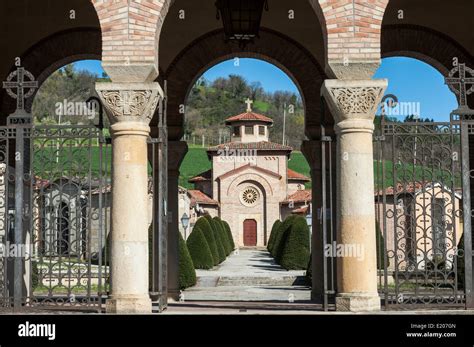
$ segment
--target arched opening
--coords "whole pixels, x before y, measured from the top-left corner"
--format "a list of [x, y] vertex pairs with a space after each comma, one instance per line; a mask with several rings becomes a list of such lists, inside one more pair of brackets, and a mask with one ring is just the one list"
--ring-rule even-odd
[[[464, 230], [462, 193], [466, 188], [460, 177], [464, 176], [462, 165], [470, 166], [466, 151], [471, 145], [468, 137], [461, 136], [463, 126], [459, 119], [463, 117], [458, 98], [459, 86], [447, 80], [450, 69], [440, 68], [439, 64], [429, 65], [434, 61], [416, 52], [408, 53], [401, 51], [397, 55], [384, 58], [374, 78], [388, 78], [389, 85], [376, 117], [374, 144], [375, 202], [376, 216], [378, 285], [379, 292], [386, 297], [385, 306], [416, 305], [422, 297], [427, 301], [450, 302], [454, 305], [462, 304], [462, 299], [452, 301], [451, 297], [461, 298], [465, 295], [463, 286], [457, 278], [464, 278], [464, 269], [457, 265], [464, 261], [463, 255], [455, 253], [454, 249], [464, 249], [463, 240]], [[437, 285], [431, 286], [432, 281], [437, 281]]]
[[445, 81], [447, 74], [442, 73], [435, 67], [423, 60], [401, 55], [382, 59], [382, 64], [374, 76], [374, 78], [387, 78], [389, 82], [385, 95], [390, 95], [394, 96], [398, 99], [399, 103], [390, 107], [385, 107], [385, 115], [399, 121], [405, 121], [417, 119], [421, 121], [427, 120], [432, 121], [449, 121], [451, 112], [457, 108], [458, 104], [456, 96], [449, 88]]
[[[178, 216], [189, 216], [188, 224], [178, 226], [182, 236], [186, 235], [191, 257], [197, 256], [194, 252], [195, 234], [201, 232], [202, 223], [200, 219], [210, 216], [212, 220], [221, 220], [228, 225], [235, 247], [215, 270], [197, 269], [198, 285], [183, 292], [187, 300], [203, 300], [214, 291], [216, 300], [225, 301], [229, 299], [219, 286], [215, 288], [202, 288], [200, 278], [217, 276], [215, 271], [221, 271], [221, 280], [233, 284], [242, 301], [287, 301], [289, 291], [293, 290], [291, 283], [287, 283], [277, 291], [264, 291], [257, 299], [249, 294], [249, 288], [264, 283], [269, 287], [284, 283], [278, 280], [271, 280], [271, 276], [284, 277], [290, 273], [267, 251], [276, 220], [282, 221], [293, 215], [303, 219], [306, 229], [305, 246], [309, 243], [310, 233], [306, 221], [312, 210], [310, 168], [299, 148], [305, 139], [305, 104], [299, 88], [288, 74], [268, 58], [254, 59], [238, 54], [217, 59], [217, 63], [189, 79], [193, 84], [186, 88], [183, 140], [187, 143], [188, 151], [179, 168], [179, 206], [187, 209], [178, 211]], [[303, 267], [291, 269], [290, 275], [296, 283], [303, 281], [309, 260], [309, 250], [307, 248]], [[309, 300], [309, 286], [298, 286], [299, 294], [295, 301]], [[257, 279], [251, 276], [247, 285], [239, 284], [237, 278], [250, 275], [253, 271], [258, 272]], [[228, 271], [239, 261], [243, 261], [241, 268], [234, 274]]]

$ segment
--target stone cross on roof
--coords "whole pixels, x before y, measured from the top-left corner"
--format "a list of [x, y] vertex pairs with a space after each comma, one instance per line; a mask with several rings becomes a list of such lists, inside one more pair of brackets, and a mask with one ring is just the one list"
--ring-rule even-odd
[[[459, 95], [459, 109], [469, 109], [467, 102], [467, 96], [474, 92], [474, 70], [468, 67], [464, 64], [460, 64], [450, 71], [449, 76], [444, 81], [455, 94]], [[471, 78], [466, 75], [466, 72], [470, 74]], [[453, 76], [458, 73], [458, 78]], [[471, 84], [470, 88], [466, 87]]]
[[[22, 67], [20, 67], [15, 71], [11, 72], [7, 78], [7, 81], [3, 82], [3, 87], [9, 95], [13, 98], [17, 100], [17, 108], [16, 113], [24, 113], [24, 103], [27, 98], [31, 97], [38, 86], [38, 82], [34, 80], [34, 76], [30, 72], [26, 70]], [[12, 90], [16, 89], [16, 93]], [[16, 78], [15, 82], [13, 80]], [[26, 89], [28, 91], [25, 93]], [[27, 79], [26, 81], [25, 76]]]
[[252, 108], [251, 107], [253, 103], [253, 102], [250, 98], [246, 98], [248, 99], [244, 102], [247, 104], [247, 112], [252, 112]]

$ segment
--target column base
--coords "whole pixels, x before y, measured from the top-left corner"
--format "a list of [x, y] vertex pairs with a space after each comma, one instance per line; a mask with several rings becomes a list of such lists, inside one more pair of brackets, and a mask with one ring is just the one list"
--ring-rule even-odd
[[381, 300], [378, 294], [366, 293], [341, 293], [336, 296], [336, 311], [355, 312], [363, 312], [380, 311], [381, 307]]
[[118, 297], [112, 297], [106, 301], [106, 313], [125, 314], [152, 314], [152, 304], [151, 299], [147, 296], [132, 297], [124, 296]]
[[168, 297], [168, 302], [179, 302], [180, 296], [180, 291], [178, 290], [172, 290], [168, 289], [168, 294], [167, 299]]

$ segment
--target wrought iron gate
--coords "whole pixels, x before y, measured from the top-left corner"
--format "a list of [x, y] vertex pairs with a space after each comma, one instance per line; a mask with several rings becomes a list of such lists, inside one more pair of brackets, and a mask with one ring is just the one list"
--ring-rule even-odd
[[92, 126], [33, 126], [30, 117], [9, 117], [8, 125], [0, 127], [0, 245], [2, 249], [0, 256], [0, 306], [18, 309], [24, 307], [58, 305], [73, 307], [91, 306], [100, 309], [109, 287], [109, 277], [107, 250], [107, 236], [110, 229], [109, 221], [111, 202], [111, 147], [100, 128]]
[[379, 272], [379, 288], [386, 307], [397, 308], [412, 308], [419, 305], [425, 307], [433, 306], [472, 307], [472, 256], [471, 225], [469, 149], [468, 138], [472, 125], [453, 116], [451, 122], [393, 122], [382, 119], [380, 132], [375, 137], [375, 193], [377, 228], [377, 261]]

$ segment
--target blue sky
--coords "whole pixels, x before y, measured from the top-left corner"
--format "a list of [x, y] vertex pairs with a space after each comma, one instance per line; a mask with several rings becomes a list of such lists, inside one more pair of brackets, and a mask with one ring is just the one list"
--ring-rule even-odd
[[[444, 83], [444, 78], [437, 70], [427, 64], [415, 59], [402, 57], [384, 58], [381, 65], [374, 78], [387, 78], [390, 82], [386, 94], [395, 94], [400, 102], [415, 102], [419, 103], [422, 118], [432, 118], [437, 121], [448, 120], [450, 112], [457, 107], [456, 97]], [[230, 74], [237, 74], [243, 76], [250, 82], [259, 81], [265, 90], [271, 92], [278, 90], [284, 90], [298, 93], [297, 87], [285, 73], [275, 66], [260, 60], [245, 58], [241, 58], [237, 67], [234, 60], [225, 61], [209, 69], [203, 76], [210, 81], [220, 77], [226, 77]], [[99, 61], [88, 61], [76, 62], [76, 69], [87, 70], [100, 76], [103, 71]]]

